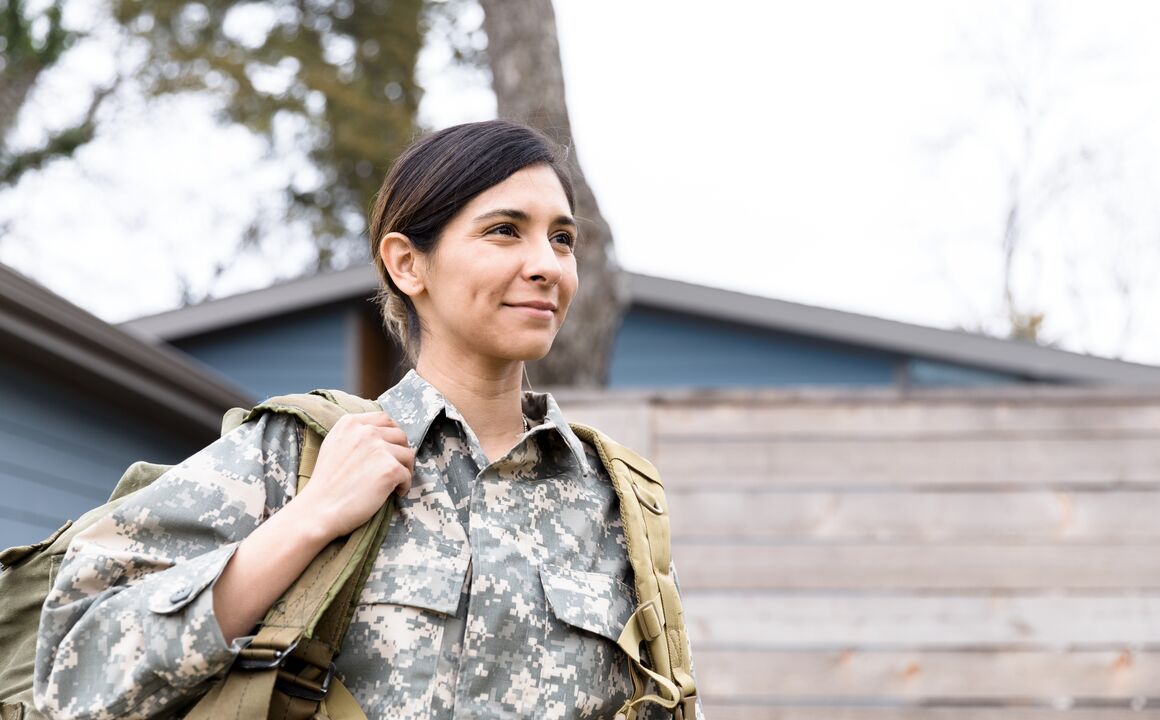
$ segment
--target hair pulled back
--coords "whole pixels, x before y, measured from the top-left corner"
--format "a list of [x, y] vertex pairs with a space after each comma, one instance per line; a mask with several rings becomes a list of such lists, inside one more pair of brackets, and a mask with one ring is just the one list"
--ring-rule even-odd
[[551, 167], [561, 182], [570, 207], [574, 211], [573, 190], [567, 168], [565, 151], [539, 132], [522, 124], [501, 120], [456, 125], [422, 137], [406, 149], [392, 165], [376, 197], [369, 221], [369, 242], [371, 254], [380, 280], [380, 290], [377, 296], [386, 326], [401, 344], [412, 363], [417, 358], [420, 339], [420, 321], [412, 301], [395, 286], [379, 254], [379, 242], [389, 232], [404, 234], [419, 253], [428, 254], [434, 251], [444, 228], [455, 215], [477, 195], [498, 184], [525, 167], [541, 164]]

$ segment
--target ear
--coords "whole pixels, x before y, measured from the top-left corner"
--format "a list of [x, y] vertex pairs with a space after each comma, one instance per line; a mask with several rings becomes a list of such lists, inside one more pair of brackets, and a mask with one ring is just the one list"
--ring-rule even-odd
[[413, 298], [425, 289], [424, 271], [425, 267], [424, 258], [412, 245], [408, 237], [398, 232], [392, 232], [383, 236], [378, 247], [379, 254], [390, 277], [401, 292]]

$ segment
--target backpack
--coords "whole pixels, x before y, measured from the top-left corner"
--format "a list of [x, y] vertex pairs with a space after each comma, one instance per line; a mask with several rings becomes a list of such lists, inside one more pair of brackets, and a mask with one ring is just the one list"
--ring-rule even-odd
[[[334, 675], [333, 661], [351, 620], [356, 601], [387, 531], [392, 505], [388, 502], [364, 525], [325, 548], [267, 613], [255, 636], [243, 639], [244, 646], [223, 679], [214, 684], [184, 717], [194, 720], [212, 720], [219, 717], [354, 720], [367, 720], [356, 700]], [[618, 495], [638, 603], [617, 642], [629, 658], [634, 691], [617, 716], [634, 720], [645, 702], [659, 704], [680, 720], [693, 720], [696, 697], [681, 604], [671, 572], [668, 517], [660, 477], [651, 463], [592, 428], [572, 423], [575, 434], [595, 447]], [[43, 717], [32, 708], [32, 675], [40, 611], [71, 539], [119, 507], [129, 495], [158, 479], [170, 466], [137, 461], [126, 470], [107, 503], [68, 523], [42, 542], [0, 551], [0, 647], [10, 650], [0, 661], [0, 720], [36, 720]], [[300, 455], [298, 490], [309, 481], [321, 443], [329, 429], [346, 413], [380, 411], [379, 404], [340, 391], [317, 390], [309, 394], [273, 397], [250, 409], [234, 408], [223, 417], [222, 435], [266, 412], [293, 415], [305, 429]], [[660, 694], [648, 694], [650, 679]]]

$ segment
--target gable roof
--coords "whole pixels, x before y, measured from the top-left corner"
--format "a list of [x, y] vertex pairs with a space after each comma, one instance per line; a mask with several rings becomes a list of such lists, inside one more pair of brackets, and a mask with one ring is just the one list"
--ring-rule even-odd
[[[1084, 355], [1028, 343], [953, 330], [938, 329], [858, 314], [796, 303], [636, 273], [627, 273], [631, 304], [734, 323], [1022, 376], [1029, 379], [1055, 382], [1142, 385], [1160, 385], [1160, 367]], [[122, 326], [136, 333], [169, 341], [337, 301], [372, 297], [379, 287], [373, 267], [367, 265], [285, 282], [266, 288], [130, 321]]]
[[46, 370], [86, 390], [170, 425], [218, 435], [223, 411], [233, 406], [253, 404], [248, 395], [199, 365], [180, 352], [150, 342], [103, 321], [7, 267], [0, 264], [0, 341], [5, 357], [35, 363], [35, 368]]

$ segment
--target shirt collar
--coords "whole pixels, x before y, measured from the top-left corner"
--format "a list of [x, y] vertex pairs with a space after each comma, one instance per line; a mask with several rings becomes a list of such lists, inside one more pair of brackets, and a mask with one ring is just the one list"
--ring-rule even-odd
[[[417, 451], [434, 421], [442, 411], [450, 418], [466, 424], [458, 410], [431, 384], [412, 369], [395, 385], [376, 400], [404, 431], [411, 448]], [[573, 454], [579, 466], [586, 475], [592, 472], [583, 444], [571, 428], [555, 400], [549, 393], [524, 391], [522, 397], [522, 409], [532, 423], [531, 433], [555, 430], [562, 438]]]
[[573, 431], [554, 398], [548, 393], [539, 393], [531, 391], [523, 391], [523, 405], [524, 413], [531, 419], [540, 423], [539, 427], [533, 427], [532, 432], [554, 428], [569, 447], [579, 466], [585, 474], [590, 474], [592, 470], [588, 461], [585, 449], [580, 439]]
[[420, 376], [412, 369], [394, 386], [382, 394], [377, 401], [405, 433], [409, 444], [413, 450], [418, 450], [435, 418], [447, 407], [448, 403], [440, 392]]

